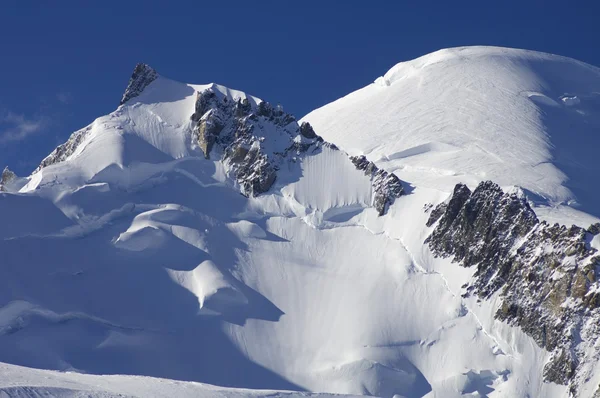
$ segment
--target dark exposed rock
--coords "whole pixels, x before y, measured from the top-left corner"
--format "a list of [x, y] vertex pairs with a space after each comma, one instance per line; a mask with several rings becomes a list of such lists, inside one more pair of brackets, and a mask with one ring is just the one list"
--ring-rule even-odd
[[427, 224], [431, 226], [437, 223], [432, 233], [425, 241], [436, 256], [451, 257], [465, 267], [478, 267], [472, 279], [465, 287], [465, 295], [475, 294], [483, 298], [489, 297], [496, 292], [500, 292], [501, 304], [495, 316], [499, 319], [519, 327], [552, 355], [544, 370], [545, 380], [563, 384], [569, 383], [575, 377], [579, 362], [578, 345], [588, 343], [578, 334], [582, 324], [589, 317], [600, 318], [597, 280], [599, 257], [594, 249], [589, 246], [589, 232], [577, 226], [551, 225], [539, 221], [521, 192], [504, 193], [497, 184], [483, 181], [472, 193], [464, 184], [458, 184], [448, 202], [437, 206], [432, 212]]
[[590, 234], [595, 235], [593, 236], [600, 234], [600, 223], [595, 223], [591, 225], [590, 225], [587, 230]]
[[138, 63], [134, 69], [133, 73], [130, 79], [127, 87], [125, 91], [121, 100], [120, 105], [124, 104], [132, 98], [139, 96], [146, 87], [158, 78], [158, 73], [152, 68], [146, 64]]
[[451, 225], [456, 218], [459, 212], [463, 207], [465, 203], [471, 196], [471, 192], [467, 186], [463, 184], [457, 184], [451, 197], [449, 203], [442, 203], [433, 209], [427, 222], [427, 226], [431, 226], [443, 216], [443, 218], [437, 230], [446, 231]]
[[[309, 123], [295, 124], [295, 118], [284, 112], [281, 106], [274, 107], [264, 100], [253, 107], [247, 99], [231, 100], [210, 88], [196, 94], [195, 112], [191, 117], [193, 124], [192, 140], [208, 159], [215, 146], [220, 149], [219, 154], [242, 192], [246, 196], [255, 196], [270, 190], [277, 178], [277, 171], [283, 161], [295, 162], [297, 157], [317, 151], [324, 147], [337, 150], [336, 146], [326, 142], [317, 135]], [[382, 216], [396, 198], [402, 195], [404, 191], [401, 181], [393, 174], [379, 169], [363, 157], [350, 158], [357, 168], [364, 171], [371, 178], [374, 194], [373, 205]], [[269, 129], [274, 129], [285, 136], [289, 143], [286, 147], [272, 153], [264, 152], [263, 140], [270, 140], [261, 132], [270, 125]]]
[[267, 117], [268, 118], [272, 116], [273, 115], [273, 111], [272, 107], [269, 103], [265, 101], [261, 101], [258, 105], [257, 107], [256, 114], [259, 116]]
[[196, 131], [198, 138], [198, 144], [207, 159], [208, 159], [213, 146], [224, 126], [221, 118], [216, 110], [215, 111], [211, 110], [204, 115], [198, 122], [196, 126]]
[[[523, 196], [516, 193], [507, 194], [502, 191], [498, 185], [488, 181], [480, 184], [473, 193], [463, 184], [458, 184], [455, 188], [454, 193], [438, 223], [434, 231], [426, 241], [434, 253], [441, 256], [454, 256], [454, 260], [467, 267], [477, 265], [476, 276], [486, 281], [478, 286], [482, 289], [478, 293], [488, 296], [495, 292], [502, 284], [511, 268], [511, 263], [508, 254], [516, 240], [525, 236], [539, 221]], [[477, 246], [472, 245], [476, 242]]]
[[426, 211], [431, 211], [430, 216], [426, 224], [427, 227], [430, 227], [437, 222], [447, 209], [447, 204], [445, 203], [441, 203], [441, 204], [432, 209], [431, 208], [433, 205], [430, 204]]
[[205, 113], [211, 109], [218, 109], [218, 99], [216, 94], [211, 87], [201, 92], [196, 92], [195, 111], [191, 117], [191, 121], [199, 121]]
[[568, 350], [563, 349], [555, 353], [544, 367], [543, 373], [544, 379], [553, 381], [558, 384], [566, 385], [574, 375], [577, 367], [577, 362], [572, 352]]
[[251, 111], [252, 109], [251, 105], [248, 100], [249, 99], [243, 98], [245, 99], [238, 99], [235, 106], [235, 116], [239, 118], [239, 117], [243, 117], [248, 115]]
[[395, 174], [387, 172], [379, 168], [372, 162], [368, 161], [364, 155], [356, 156], [350, 158], [352, 162], [358, 170], [364, 171], [365, 175], [370, 176], [372, 181], [374, 192], [374, 199], [373, 204], [380, 216], [385, 214], [389, 206], [393, 203], [395, 199], [399, 197], [404, 193], [404, 189], [400, 180]]
[[395, 199], [399, 197], [404, 193], [404, 189], [400, 180], [395, 174], [386, 172], [386, 171], [380, 169], [375, 174], [373, 178], [373, 183], [375, 195], [374, 200], [374, 206], [380, 216], [385, 214], [389, 206], [393, 203]]
[[305, 137], [309, 139], [313, 139], [317, 137], [317, 136], [312, 127], [308, 122], [303, 122], [300, 126], [300, 134]]
[[15, 179], [17, 178], [16, 174], [12, 171], [6, 166], [3, 171], [0, 177], [0, 184], [5, 184], [9, 183]]
[[[321, 145], [318, 140], [308, 140], [304, 142], [298, 142], [293, 138], [300, 133], [300, 126], [285, 127], [296, 120], [293, 116], [286, 114], [280, 106], [273, 108], [268, 102], [262, 101], [255, 107], [245, 98], [232, 101], [210, 89], [197, 93], [195, 111], [191, 118], [194, 123], [192, 138], [208, 159], [215, 145], [219, 147], [221, 159], [227, 166], [229, 172], [235, 179], [243, 195], [253, 197], [270, 190], [276, 179], [276, 172], [281, 162], [289, 160], [287, 155], [304, 153], [311, 147]], [[269, 124], [286, 137], [290, 146], [280, 153], [265, 153], [262, 142], [269, 137], [261, 136], [262, 129]]]
[[372, 175], [375, 171], [379, 170], [378, 169], [374, 163], [367, 160], [367, 158], [363, 155], [359, 155], [361, 156], [354, 156], [350, 158], [352, 162], [356, 168], [357, 169], [365, 172], [365, 175]]
[[246, 153], [243, 159], [236, 164], [235, 170], [242, 194], [249, 197], [253, 197], [263, 193], [269, 190], [275, 181], [276, 177], [276, 173], [267, 156], [261, 152], [259, 145], [253, 145]]
[[13, 181], [17, 178], [16, 174], [13, 172], [6, 166], [3, 171], [0, 177], [0, 192], [6, 190], [5, 186]]
[[45, 158], [44, 158], [40, 164], [34, 171], [35, 173], [44, 168], [63, 161], [73, 154], [80, 144], [84, 141], [91, 131], [92, 127], [91, 125], [72, 134], [67, 141], [59, 146]]

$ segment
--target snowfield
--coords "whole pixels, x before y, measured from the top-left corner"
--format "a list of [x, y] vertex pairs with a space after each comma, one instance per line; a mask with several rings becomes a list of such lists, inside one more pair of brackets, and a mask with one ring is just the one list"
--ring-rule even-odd
[[[60, 372], [27, 368], [6, 364], [0, 364], [0, 397], [22, 398], [37, 397], [106, 398], [112, 397], [131, 398], [135, 397], [180, 398], [219, 398], [258, 397], [286, 398], [305, 397], [333, 398], [341, 395], [329, 394], [312, 394], [304, 392], [234, 389], [220, 387], [199, 383], [135, 376], [89, 375], [72, 372]], [[346, 394], [343, 398], [353, 398]]]
[[398, 64], [373, 83], [310, 113], [302, 119], [310, 122], [318, 133], [351, 154], [363, 154], [380, 166], [397, 174], [401, 179], [419, 187], [429, 187], [450, 191], [457, 182], [474, 185], [483, 180], [491, 180], [503, 186], [517, 185], [529, 191], [530, 198], [539, 204], [567, 212], [566, 220], [573, 215], [564, 205], [577, 208], [598, 217], [600, 213], [597, 185], [590, 182], [597, 180], [600, 170], [597, 153], [600, 143], [600, 69], [565, 57], [529, 51], [489, 47], [464, 47], [441, 50], [414, 60]]
[[[279, 125], [266, 115], [253, 119], [256, 146], [271, 157], [295, 147], [277, 166], [275, 181], [268, 191], [252, 198], [241, 195], [232, 164], [217, 146], [207, 159], [195, 139], [197, 94], [209, 89], [221, 104], [244, 101], [255, 113], [263, 100], [217, 85], [189, 85], [159, 77], [113, 112], [72, 135], [63, 152], [53, 153], [33, 175], [7, 183], [0, 197], [0, 397], [70, 396], [202, 396], [306, 396], [309, 392], [400, 397], [569, 397], [567, 386], [542, 381], [542, 370], [550, 355], [521, 330], [494, 319], [498, 299], [463, 298], [461, 288], [476, 271], [433, 256], [424, 242], [434, 227], [427, 227], [427, 206], [445, 201], [458, 181], [473, 186], [484, 180], [523, 188], [540, 218], [586, 227], [600, 217], [597, 152], [600, 147], [600, 69], [567, 58], [521, 50], [486, 47], [471, 47], [439, 51], [395, 66], [374, 83], [304, 116], [318, 134], [341, 149], [297, 135], [298, 122]], [[407, 193], [394, 200], [382, 217], [375, 210], [373, 180], [352, 164], [348, 155], [364, 155], [378, 166], [399, 176]], [[600, 381], [600, 372], [593, 368], [578, 391], [581, 397], [592, 396]]]

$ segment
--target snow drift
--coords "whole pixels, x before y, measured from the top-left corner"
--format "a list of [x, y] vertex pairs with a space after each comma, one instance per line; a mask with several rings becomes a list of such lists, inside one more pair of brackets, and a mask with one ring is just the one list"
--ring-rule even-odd
[[[22, 395], [44, 393], [69, 396], [75, 390], [97, 394], [178, 395], [183, 383], [165, 387], [163, 378], [206, 383], [227, 387], [412, 397], [435, 396], [565, 396], [568, 390], [590, 397], [600, 381], [596, 355], [585, 357], [586, 376], [561, 383], [544, 380], [543, 371], [552, 354], [521, 328], [493, 317], [503, 300], [497, 295], [484, 300], [462, 294], [476, 270], [436, 256], [424, 242], [437, 226], [428, 222], [433, 206], [445, 202], [459, 181], [473, 188], [482, 180], [492, 180], [504, 187], [519, 186], [539, 218], [587, 226], [596, 220], [597, 132], [600, 125], [600, 70], [567, 58], [519, 50], [477, 47], [443, 50], [396, 66], [373, 84], [313, 112], [300, 121], [258, 98], [214, 84], [191, 85], [168, 80], [143, 63], [136, 68], [119, 108], [76, 133], [46, 158], [31, 176], [8, 185], [0, 195], [0, 253], [0, 362], [4, 362], [0, 390]], [[264, 393], [185, 384], [202, 395], [259, 395]], [[137, 375], [133, 376], [83, 376], [78, 373]], [[63, 375], [31, 368], [70, 371]], [[600, 247], [595, 237], [588, 248]]]

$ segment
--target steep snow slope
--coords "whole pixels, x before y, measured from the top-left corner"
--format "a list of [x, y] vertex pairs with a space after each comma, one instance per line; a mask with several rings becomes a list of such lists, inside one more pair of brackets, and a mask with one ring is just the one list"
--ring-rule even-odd
[[[423, 168], [391, 167], [412, 157], [390, 155], [420, 145], [418, 134], [407, 134], [406, 146], [392, 123], [400, 112], [386, 107], [388, 102], [397, 105], [404, 94], [390, 95], [378, 107], [389, 112], [389, 119], [372, 116], [377, 97], [351, 108], [346, 116], [358, 129], [338, 121], [348, 132], [325, 138], [398, 173], [411, 186], [322, 140], [309, 125], [299, 125], [291, 115], [243, 93], [215, 85], [187, 85], [161, 77], [148, 66], [139, 65], [118, 109], [79, 131], [44, 160], [35, 173], [0, 192], [0, 215], [10, 222], [0, 225], [0, 362], [30, 367], [100, 374], [130, 374], [209, 383], [229, 387], [299, 390], [406, 397], [439, 396], [565, 396], [568, 387], [543, 381], [542, 370], [551, 355], [523, 331], [493, 318], [501, 299], [482, 300], [461, 296], [474, 271], [435, 257], [424, 242], [436, 225], [427, 226], [429, 205], [445, 201], [457, 180], [473, 184], [483, 177], [468, 172], [469, 165], [490, 165], [485, 171], [505, 185], [534, 181], [529, 158], [551, 156], [547, 133], [533, 120], [520, 139], [535, 147], [523, 152], [521, 168], [508, 158], [510, 151], [497, 150], [507, 161], [490, 160], [499, 134], [482, 134], [477, 144], [491, 153], [474, 150], [460, 132], [440, 130], [428, 138], [443, 137], [447, 146], [456, 134], [454, 153], [435, 143], [407, 152], [423, 158]], [[154, 380], [68, 374], [50, 387], [89, 389], [144, 396], [166, 394]], [[559, 201], [572, 195], [557, 167], [549, 163], [542, 173], [538, 192]], [[3, 365], [8, 378], [25, 377], [38, 386], [39, 371]], [[317, 134], [336, 133], [324, 107]], [[441, 172], [440, 161], [465, 168], [464, 175]], [[591, 372], [582, 391], [593, 391], [600, 381], [600, 374]], [[363, 139], [359, 120], [366, 120], [373, 135]], [[470, 49], [467, 53], [488, 52], [503, 62], [498, 49]], [[408, 102], [419, 102], [419, 91], [407, 92]], [[480, 102], [473, 106], [493, 106], [475, 89]], [[393, 90], [396, 82], [387, 87], [369, 86], [366, 90]], [[510, 61], [515, 55], [545, 57], [506, 50]], [[421, 115], [421, 133], [427, 135], [427, 118]], [[372, 156], [376, 147], [390, 159]], [[431, 90], [447, 87], [430, 83]], [[439, 64], [456, 62], [452, 56]]]
[[[303, 120], [310, 122], [318, 132], [352, 154], [361, 154], [415, 187], [415, 193], [426, 187], [435, 191], [449, 193], [463, 183], [475, 188], [480, 181], [493, 180], [512, 192], [515, 185], [522, 189], [538, 217], [551, 223], [578, 224], [584, 228], [540, 225], [540, 231], [521, 236], [514, 243], [509, 236], [519, 230], [529, 231], [531, 227], [514, 216], [515, 206], [494, 202], [491, 185], [478, 185], [478, 191], [462, 210], [444, 202], [434, 210], [428, 224], [435, 226], [442, 212], [455, 221], [452, 227], [441, 225], [435, 230], [445, 237], [429, 245], [438, 246], [437, 256], [447, 256], [466, 267], [476, 265], [474, 278], [461, 279], [464, 285], [454, 284], [453, 292], [460, 293], [501, 347], [514, 339], [494, 318], [517, 325], [536, 339], [538, 345], [554, 352], [550, 358], [541, 362], [545, 379], [570, 384], [569, 391], [576, 396], [591, 396], [597, 390], [600, 379], [595, 325], [599, 314], [593, 299], [596, 295], [599, 258], [591, 242], [598, 226], [585, 228], [598, 220], [600, 191], [595, 183], [600, 170], [595, 156], [600, 144], [600, 69], [568, 58], [522, 50], [484, 47], [469, 47], [443, 50], [395, 66], [372, 84], [308, 114]], [[452, 280], [452, 269], [438, 259], [425, 262]], [[503, 214], [514, 214], [508, 226], [500, 221]], [[485, 304], [472, 305], [472, 298], [491, 300]], [[505, 256], [497, 248], [503, 245], [508, 248]], [[480, 206], [490, 206], [491, 212], [482, 211]], [[486, 198], [478, 203], [478, 194]]]
[[[368, 159], [413, 185], [450, 191], [459, 182], [475, 185], [481, 180], [492, 180], [504, 186], [517, 185], [529, 191], [530, 198], [541, 205], [550, 206], [565, 204], [577, 207], [598, 217], [600, 213], [599, 188], [595, 182], [600, 172], [597, 154], [600, 142], [600, 69], [568, 58], [530, 51], [489, 47], [467, 47], [441, 50], [410, 61], [399, 63], [372, 84], [312, 112], [303, 119], [310, 122], [320, 135], [352, 154], [365, 154]], [[568, 219], [574, 215], [566, 209]], [[559, 209], [554, 215], [561, 217]]]

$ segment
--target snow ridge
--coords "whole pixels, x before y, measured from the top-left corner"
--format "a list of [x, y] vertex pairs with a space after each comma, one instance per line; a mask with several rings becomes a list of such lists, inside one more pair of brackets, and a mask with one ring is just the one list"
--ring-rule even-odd
[[278, 106], [217, 84], [190, 85], [166, 79], [144, 64], [137, 64], [118, 109], [76, 132], [42, 161], [33, 174], [23, 179], [3, 172], [0, 197], [0, 361], [32, 367], [101, 374], [118, 373], [138, 376], [87, 376], [77, 373], [58, 374], [0, 364], [0, 388], [11, 394], [214, 396], [298, 396], [291, 393], [224, 389], [172, 380], [194, 381], [235, 387], [413, 397], [598, 396], [600, 350], [597, 346], [600, 299], [599, 269], [600, 225], [590, 213], [596, 198], [597, 130], [600, 126], [599, 70], [565, 58], [519, 50], [477, 47], [444, 50], [398, 65], [374, 83], [298, 120]]

